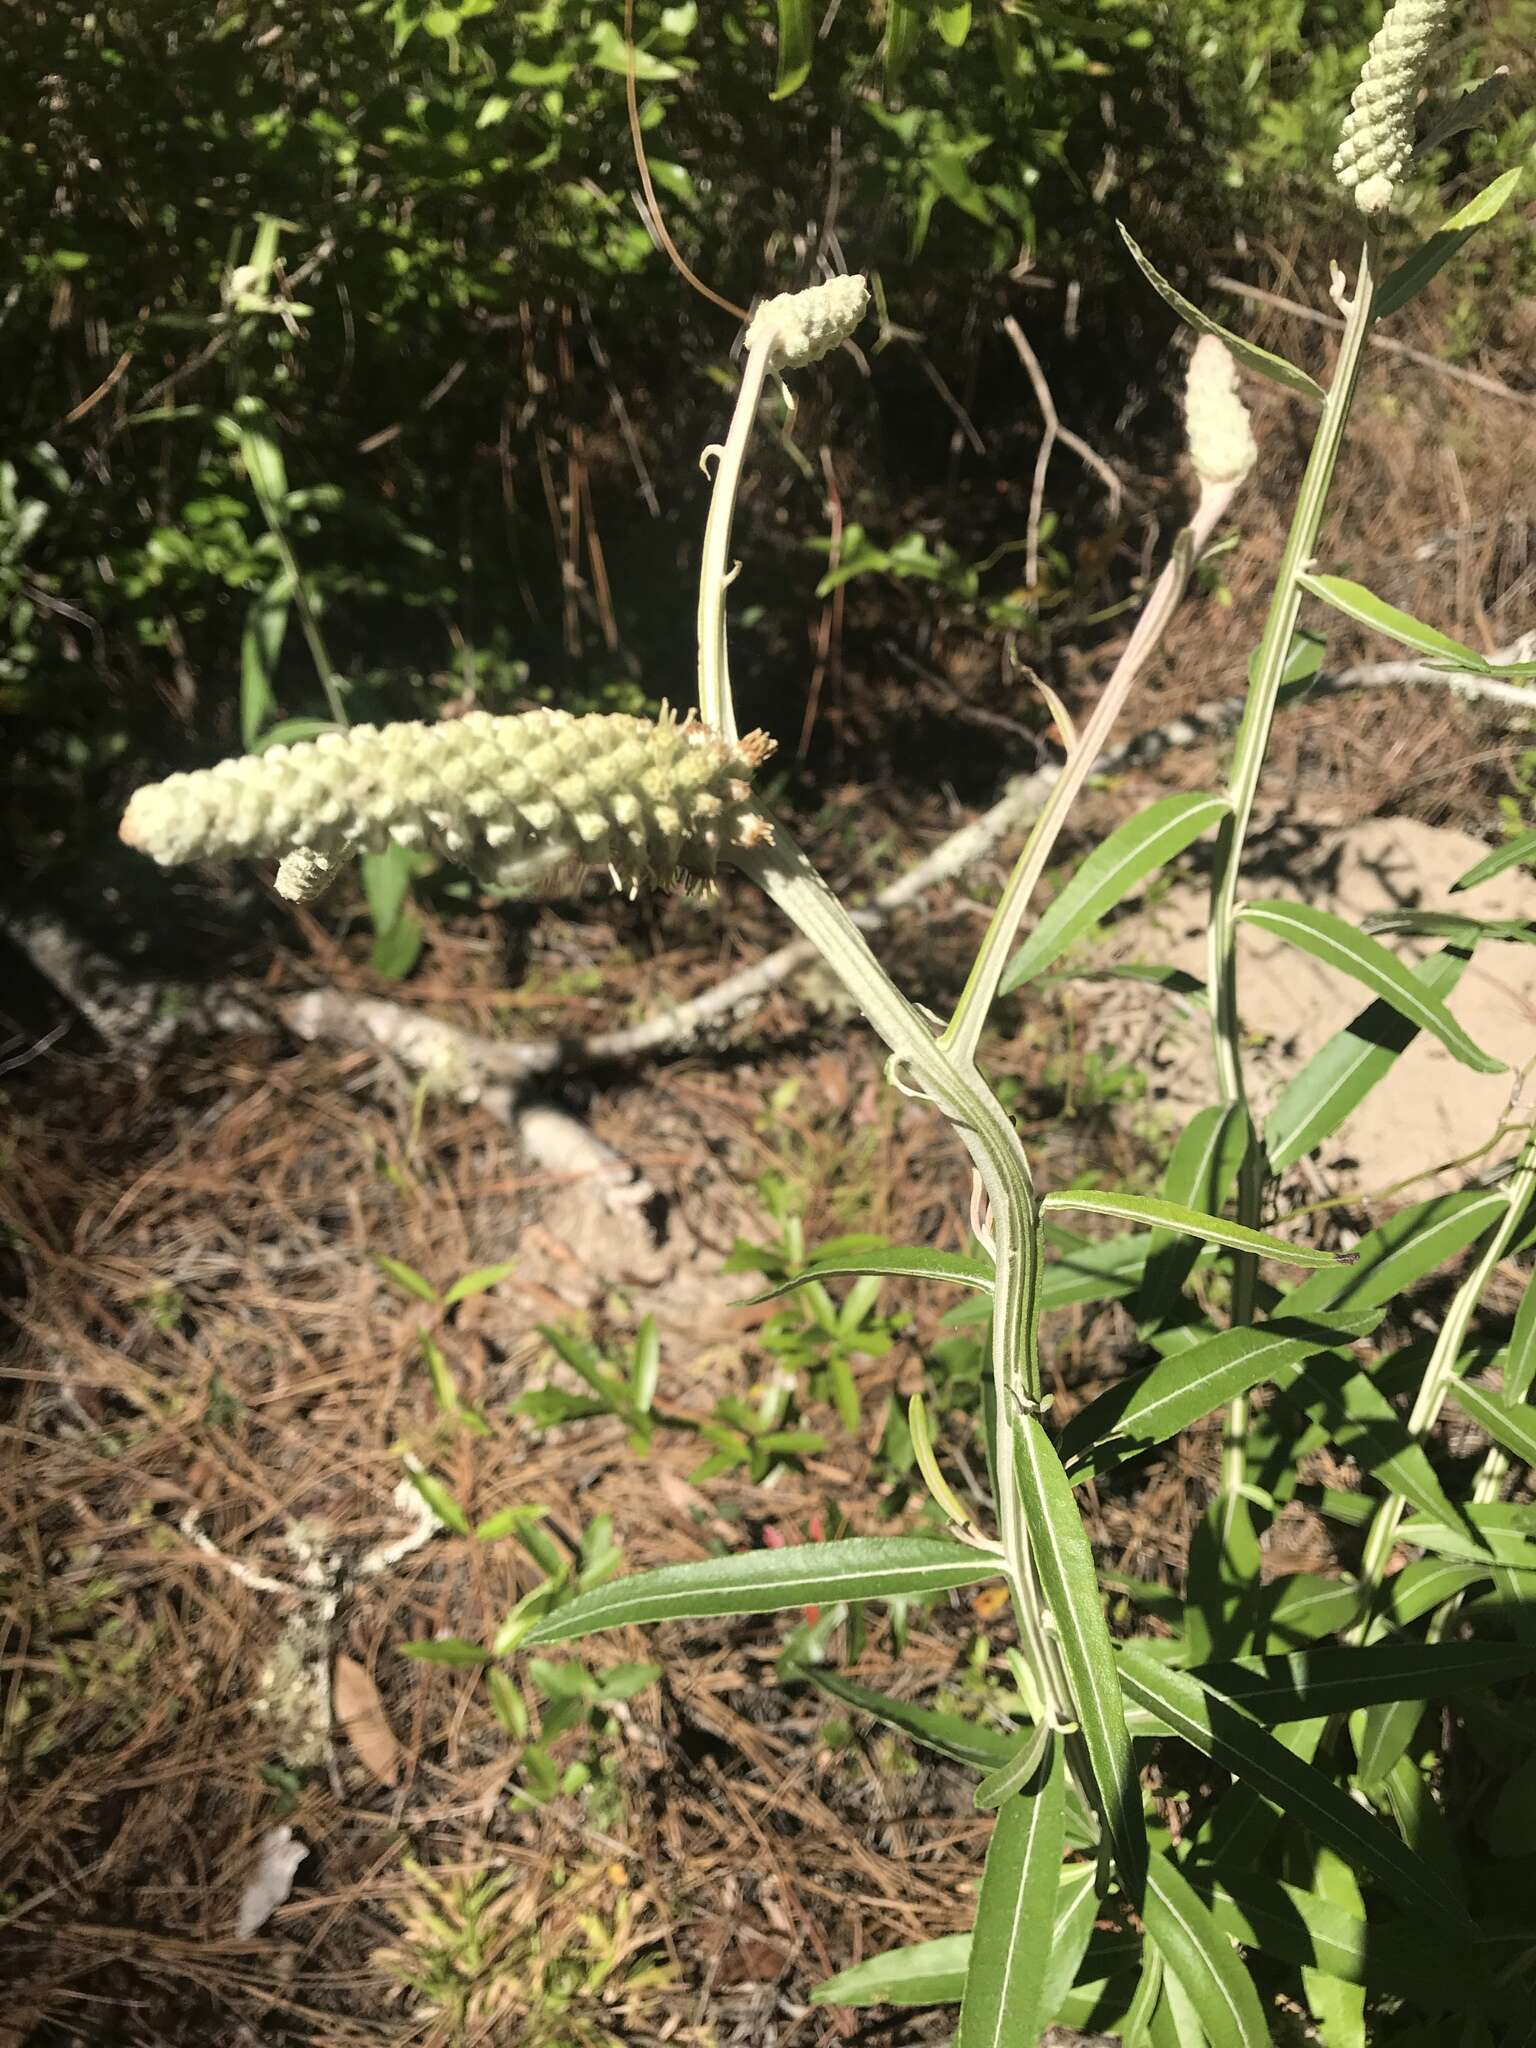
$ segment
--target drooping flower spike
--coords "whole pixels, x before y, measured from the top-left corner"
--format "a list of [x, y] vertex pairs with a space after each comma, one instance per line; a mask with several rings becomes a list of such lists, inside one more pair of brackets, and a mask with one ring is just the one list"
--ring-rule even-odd
[[161, 864], [277, 857], [279, 891], [295, 901], [315, 896], [351, 856], [395, 844], [436, 850], [495, 886], [523, 886], [556, 870], [578, 866], [607, 869], [626, 890], [706, 881], [731, 846], [748, 847], [772, 836], [768, 822], [752, 804], [751, 776], [774, 746], [761, 732], [730, 743], [692, 719], [681, 720], [664, 710], [656, 722], [619, 714], [577, 716], [550, 709], [503, 717], [480, 713], [444, 723], [357, 727], [170, 778], [136, 792], [122, 821], [121, 837]]

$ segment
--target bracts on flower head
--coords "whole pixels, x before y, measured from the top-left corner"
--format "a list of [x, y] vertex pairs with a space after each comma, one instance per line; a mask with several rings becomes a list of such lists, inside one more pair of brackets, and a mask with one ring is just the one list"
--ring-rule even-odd
[[360, 726], [171, 778], [136, 792], [122, 821], [121, 838], [162, 864], [277, 857], [279, 892], [296, 901], [316, 896], [348, 858], [392, 843], [438, 851], [494, 886], [521, 887], [561, 869], [596, 866], [627, 890], [707, 881], [732, 846], [748, 847], [772, 836], [768, 822], [752, 804], [752, 776], [775, 744], [759, 732], [730, 743], [692, 718], [681, 720], [664, 708], [656, 722], [619, 714], [573, 715], [549, 709], [502, 717], [478, 712], [446, 723]]

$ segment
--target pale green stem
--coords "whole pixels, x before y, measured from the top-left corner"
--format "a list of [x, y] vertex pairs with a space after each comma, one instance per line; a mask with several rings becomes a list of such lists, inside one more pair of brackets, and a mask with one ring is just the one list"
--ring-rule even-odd
[[[1508, 1181], [1506, 1209], [1476, 1263], [1457, 1290], [1438, 1333], [1406, 1427], [1416, 1443], [1425, 1439], [1436, 1426], [1453, 1381], [1468, 1327], [1492, 1275], [1509, 1250], [1536, 1185], [1536, 1128], [1533, 1124]], [[1402, 1496], [1394, 1491], [1378, 1507], [1367, 1534], [1359, 1576], [1363, 1607], [1349, 1639], [1360, 1641], [1369, 1624], [1374, 1601], [1382, 1583], [1407, 1504]]]
[[[1363, 248], [1354, 296], [1349, 303], [1335, 374], [1326, 397], [1282, 559], [1235, 748], [1229, 783], [1230, 815], [1222, 823], [1216, 843], [1208, 925], [1208, 974], [1214, 1054], [1221, 1100], [1242, 1110], [1249, 1123], [1248, 1141], [1238, 1181], [1238, 1221], [1256, 1229], [1261, 1220], [1265, 1168], [1248, 1107], [1242, 1070], [1236, 951], [1238, 892], [1244, 849], [1303, 592], [1298, 579], [1312, 559], [1354, 397], [1375, 298], [1374, 242]], [[1228, 1406], [1223, 1445], [1220, 1492], [1229, 1503], [1240, 1497], [1246, 1474], [1247, 1398], [1239, 1397]], [[1234, 1255], [1232, 1323], [1251, 1322], [1255, 1303], [1258, 1267], [1251, 1254]]]
[[962, 993], [940, 1043], [960, 1066], [972, 1066], [1005, 966], [1034, 890], [1051, 857], [1068, 814], [1100, 755], [1135, 683], [1162, 638], [1184, 592], [1190, 572], [1237, 488], [1229, 484], [1205, 487], [1192, 524], [1178, 535], [1171, 555], [1087, 724], [1072, 745], [1060, 775], [1029, 835], [984, 936]]
[[773, 842], [731, 856], [816, 948], [905, 1071], [954, 1127], [974, 1162], [990, 1202], [994, 1263], [992, 1357], [997, 1409], [998, 1512], [1004, 1559], [1020, 1631], [1045, 1700], [1059, 1722], [1072, 1719], [1071, 1695], [1044, 1621], [1044, 1603], [1028, 1553], [1011, 1419], [1018, 1404], [1037, 1409], [1042, 1387], [1035, 1338], [1039, 1276], [1038, 1212], [1027, 1160], [1008, 1115], [978, 1076], [951, 1063], [914, 1007], [901, 995], [826, 882], [781, 825], [775, 822]]
[[730, 577], [730, 546], [734, 511], [743, 465], [776, 338], [774, 329], [764, 331], [749, 349], [727, 439], [719, 449], [703, 545], [697, 619], [698, 655], [698, 709], [702, 721], [733, 742], [738, 735], [729, 677], [726, 618], [726, 593]]

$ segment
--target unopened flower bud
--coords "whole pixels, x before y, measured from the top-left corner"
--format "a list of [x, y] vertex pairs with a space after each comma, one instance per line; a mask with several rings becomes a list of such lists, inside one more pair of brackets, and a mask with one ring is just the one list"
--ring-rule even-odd
[[1233, 485], [1242, 481], [1254, 466], [1258, 452], [1246, 407], [1239, 393], [1237, 367], [1231, 352], [1217, 336], [1203, 333], [1196, 345], [1188, 368], [1185, 398], [1187, 439], [1192, 463], [1202, 484]]
[[1418, 93], [1427, 62], [1447, 26], [1450, 0], [1394, 0], [1370, 46], [1362, 74], [1353, 94], [1334, 159], [1335, 175], [1365, 215], [1375, 218], [1393, 206], [1398, 185], [1413, 154]]
[[771, 332], [774, 336], [770, 359], [770, 369], [800, 369], [820, 360], [849, 337], [865, 315], [870, 297], [866, 279], [858, 274], [835, 277], [821, 285], [795, 293], [780, 294], [760, 304], [747, 330], [746, 338], [749, 348]]
[[279, 888], [306, 892], [354, 854], [398, 844], [435, 850], [497, 886], [521, 886], [554, 869], [576, 865], [606, 868], [628, 888], [709, 878], [728, 847], [757, 844], [770, 835], [769, 823], [751, 806], [751, 776], [774, 744], [759, 732], [732, 743], [694, 720], [681, 721], [665, 711], [656, 722], [619, 714], [574, 715], [544, 709], [510, 717], [476, 713], [445, 723], [362, 726], [165, 780], [136, 792], [122, 822], [121, 837], [160, 863], [280, 856]]

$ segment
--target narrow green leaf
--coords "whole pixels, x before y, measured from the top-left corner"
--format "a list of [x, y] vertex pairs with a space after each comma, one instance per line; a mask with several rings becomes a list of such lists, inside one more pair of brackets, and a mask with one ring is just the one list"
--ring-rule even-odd
[[[1325, 2048], [1367, 2048], [1364, 1987], [1319, 1966], [1302, 1966], [1303, 1989]], [[1364, 1921], [1364, 1903], [1358, 1882], [1350, 1865], [1325, 1846], [1316, 1846], [1312, 1852], [1312, 1886], [1318, 1895], [1334, 1907]]]
[[[1175, 1144], [1162, 1184], [1162, 1197], [1182, 1207], [1209, 1214], [1219, 1213], [1235, 1182], [1250, 1134], [1244, 1105], [1224, 1102], [1199, 1111], [1186, 1127]], [[1138, 1321], [1145, 1332], [1171, 1316], [1198, 1255], [1192, 1243], [1173, 1233], [1157, 1232], [1149, 1252], [1144, 1283], [1137, 1304]]]
[[1042, 1994], [1042, 2009], [1051, 2022], [1067, 2024], [1066, 2007], [1093, 1935], [1098, 1906], [1097, 1864], [1091, 1862], [1065, 1865], [1060, 1873], [1050, 1959]]
[[[811, 1993], [812, 2003], [853, 2006], [958, 2004], [962, 2000], [973, 1935], [965, 1933], [911, 1945], [867, 1959], [816, 1986]], [[1092, 1864], [1066, 1864], [1059, 1870], [1050, 1947], [1053, 1967], [1044, 1991], [1047, 2010], [1060, 2001], [1070, 1985], [1092, 1929], [1095, 1902]]]
[[1461, 1509], [1460, 1526], [1425, 1516], [1410, 1517], [1398, 1531], [1402, 1540], [1447, 1557], [1485, 1566], [1494, 1561], [1527, 1572], [1536, 1571], [1536, 1507], [1519, 1503], [1471, 1504]]
[[1404, 1207], [1358, 1243], [1352, 1268], [1315, 1274], [1282, 1296], [1272, 1311], [1278, 1316], [1304, 1317], [1337, 1309], [1383, 1308], [1428, 1273], [1464, 1249], [1506, 1210], [1506, 1197], [1500, 1189], [1463, 1190]]
[[1011, 1755], [978, 1784], [973, 1795], [973, 1802], [978, 1811], [992, 1811], [1001, 1807], [1015, 1794], [1024, 1790], [1039, 1771], [1041, 1761], [1053, 1737], [1050, 1723], [1042, 1723], [1020, 1736]]
[[1485, 1825], [1488, 1846], [1495, 1856], [1503, 1858], [1528, 1858], [1536, 1838], [1536, 1753], [1519, 1764], [1500, 1789]]
[[1301, 1364], [1278, 1367], [1273, 1377], [1286, 1387], [1286, 1400], [1327, 1423], [1336, 1452], [1354, 1459], [1388, 1489], [1400, 1493], [1419, 1510], [1455, 1526], [1462, 1520], [1461, 1509], [1448, 1497], [1421, 1443], [1412, 1436], [1389, 1399], [1372, 1377], [1349, 1361], [1317, 1353]]
[[1169, 1858], [1157, 1852], [1150, 1859], [1143, 1916], [1148, 1935], [1154, 1940], [1167, 1968], [1183, 1986], [1214, 2048], [1271, 2048], [1271, 2038], [1255, 1988], [1236, 1951], [1184, 1874]]
[[1301, 571], [1297, 579], [1304, 589], [1354, 621], [1422, 654], [1435, 656], [1481, 671], [1486, 660], [1469, 647], [1382, 600], [1364, 586], [1343, 577]]
[[922, 2006], [959, 2003], [963, 1995], [972, 1945], [970, 1932], [922, 1942], [872, 1957], [818, 1984], [811, 1993], [812, 2003], [857, 2007], [873, 2005]]
[[489, 1653], [484, 1646], [459, 1638], [440, 1638], [409, 1643], [402, 1646], [402, 1654], [416, 1661], [430, 1663], [461, 1670], [477, 1670], [489, 1662]]
[[1233, 1938], [1279, 1961], [1323, 1971], [1340, 1980], [1422, 2000], [1435, 2011], [1474, 2002], [1483, 1988], [1469, 1964], [1471, 1945], [1458, 1949], [1427, 1937], [1422, 1927], [1382, 1926], [1302, 1888], [1273, 1879], [1261, 1872], [1224, 1869], [1218, 1883], [1202, 1878], [1201, 1889], [1219, 1926]]
[[1101, 1603], [1095, 1564], [1069, 1481], [1036, 1416], [1019, 1414], [1014, 1416], [1012, 1432], [1031, 1553], [1051, 1612], [1097, 1790], [1097, 1796], [1126, 1896], [1139, 1904], [1145, 1880], [1147, 1845], [1141, 1795], [1112, 1646]]
[[1477, 862], [1451, 885], [1452, 891], [1457, 892], [1475, 887], [1516, 865], [1536, 863], [1536, 829], [1515, 836]]
[[[1292, 1817], [1304, 1817], [1312, 1832], [1358, 1866], [1370, 1868], [1412, 1909], [1437, 1914], [1454, 1905], [1434, 1878], [1387, 1828], [1343, 1789], [1289, 1749], [1232, 1702], [1228, 1684], [1212, 1680], [1211, 1671], [1236, 1675], [1230, 1683], [1253, 1677], [1253, 1690], [1235, 1693], [1244, 1709], [1261, 1693], [1259, 1676], [1242, 1664], [1228, 1664], [1198, 1673], [1177, 1672], [1157, 1665], [1135, 1646], [1126, 1646], [1119, 1661], [1126, 1696], [1154, 1713], [1170, 1731], [1227, 1769], [1245, 1785]], [[1289, 1718], [1302, 1719], [1330, 1709], [1309, 1704]], [[1307, 1652], [1293, 1658], [1257, 1660], [1266, 1666], [1306, 1660]]]
[[1322, 387], [1306, 373], [1283, 359], [1245, 340], [1196, 307], [1161, 276], [1128, 232], [1123, 223], [1117, 222], [1117, 226], [1131, 256], [1158, 294], [1185, 322], [1200, 332], [1212, 334], [1223, 341], [1249, 370], [1266, 377], [1299, 395], [1321, 402], [1326, 397]]
[[914, 1277], [947, 1282], [989, 1292], [994, 1284], [991, 1259], [929, 1249], [892, 1247], [876, 1248], [817, 1259], [795, 1276], [746, 1300], [749, 1306], [775, 1299], [816, 1280], [855, 1276]]
[[423, 1469], [408, 1466], [407, 1475], [411, 1484], [438, 1520], [453, 1533], [468, 1537], [472, 1531], [465, 1511], [445, 1484], [433, 1474]]
[[999, 993], [1005, 993], [1036, 977], [1054, 962], [1073, 940], [1097, 923], [1147, 875], [1160, 868], [1227, 814], [1229, 807], [1224, 797], [1186, 793], [1160, 799], [1118, 828], [1082, 861], [1003, 972]]
[[1048, 1735], [1046, 1752], [1033, 1784], [1001, 1805], [988, 1848], [955, 2048], [1013, 2048], [1036, 2041], [1050, 2015], [1042, 2010], [1042, 1997], [1052, 1946], [1059, 1875], [1064, 1844], [1064, 1754], [1061, 1739]]
[[1527, 1466], [1536, 1465], [1536, 1412], [1527, 1402], [1513, 1403], [1465, 1380], [1456, 1380], [1451, 1383], [1450, 1395], [1460, 1409], [1482, 1427], [1501, 1448]]
[[[1265, 1123], [1265, 1146], [1272, 1170], [1278, 1174], [1303, 1157], [1334, 1132], [1390, 1070], [1397, 1059], [1418, 1034], [1419, 1026], [1387, 1001], [1373, 1001], [1302, 1066], [1286, 1085]], [[1447, 948], [1409, 970], [1428, 996], [1443, 1002], [1458, 982], [1470, 956], [1465, 949]]]
[[516, 1270], [517, 1260], [508, 1260], [471, 1271], [463, 1275], [449, 1287], [443, 1298], [443, 1306], [451, 1307], [466, 1299], [490, 1290]]
[[1389, 274], [1374, 301], [1373, 320], [1380, 320], [1397, 310], [1419, 293], [1480, 226], [1492, 220], [1515, 192], [1522, 176], [1518, 165], [1497, 177]]
[[886, 21], [883, 49], [884, 93], [889, 98], [905, 72], [919, 41], [923, 24], [923, 12], [918, 0], [886, 0]]
[[1289, 1243], [1277, 1237], [1195, 1211], [1162, 1198], [1131, 1195], [1113, 1191], [1078, 1189], [1048, 1194], [1040, 1206], [1044, 1214], [1072, 1210], [1149, 1224], [1188, 1234], [1208, 1242], [1305, 1267], [1333, 1267], [1351, 1264], [1352, 1260], [1335, 1253]]
[[1536, 1379], [1536, 1274], [1528, 1282], [1518, 1310], [1504, 1362], [1503, 1389], [1505, 1400], [1512, 1404], [1526, 1400]]
[[1536, 1646], [1519, 1643], [1464, 1641], [1430, 1644], [1408, 1641], [1312, 1649], [1274, 1657], [1237, 1659], [1177, 1677], [1195, 1678], [1206, 1691], [1219, 1694], [1262, 1721], [1293, 1720], [1347, 1713], [1382, 1702], [1412, 1699], [1434, 1700], [1508, 1681], [1536, 1670]]
[[1357, 1757], [1356, 1782], [1361, 1789], [1370, 1791], [1381, 1786], [1391, 1773], [1399, 1758], [1407, 1752], [1426, 1711], [1426, 1703], [1421, 1697], [1378, 1704], [1358, 1711], [1350, 1717], [1350, 1729]]
[[287, 626], [292, 585], [286, 568], [268, 589], [253, 600], [247, 611], [241, 637], [240, 719], [242, 743], [247, 752], [252, 749], [276, 705], [276, 677]]
[[1458, 913], [1448, 913], [1411, 908], [1369, 914], [1362, 919], [1360, 928], [1372, 936], [1405, 934], [1411, 936], [1441, 938], [1458, 947], [1469, 949], [1482, 940], [1536, 944], [1536, 928], [1530, 921], [1513, 918], [1499, 919], [1480, 919]]
[[650, 1415], [659, 1379], [661, 1353], [659, 1335], [654, 1316], [648, 1315], [642, 1319], [636, 1335], [629, 1388], [630, 1398], [637, 1413], [643, 1416]]
[[839, 1702], [870, 1714], [910, 1736], [921, 1745], [962, 1764], [989, 1772], [1006, 1763], [1014, 1753], [1017, 1737], [961, 1716], [925, 1708], [861, 1686], [819, 1666], [807, 1666], [800, 1675]]
[[1237, 1395], [1276, 1375], [1283, 1366], [1298, 1363], [1331, 1343], [1348, 1346], [1353, 1340], [1347, 1333], [1330, 1334], [1326, 1328], [1281, 1322], [1226, 1330], [1134, 1376], [1117, 1381], [1072, 1417], [1060, 1435], [1059, 1450], [1072, 1464], [1073, 1484], [1114, 1468], [1116, 1463], [1176, 1434]]
[[999, 1559], [955, 1543], [920, 1537], [891, 1537], [798, 1545], [701, 1560], [635, 1574], [578, 1597], [538, 1624], [526, 1639], [530, 1645], [569, 1640], [605, 1629], [668, 1620], [766, 1613], [805, 1605], [932, 1594], [999, 1575]]
[[478, 1523], [473, 1532], [477, 1541], [484, 1542], [496, 1541], [521, 1530], [543, 1519], [548, 1511], [543, 1505], [522, 1503], [495, 1512]]
[[399, 1260], [375, 1254], [373, 1260], [376, 1266], [405, 1291], [418, 1299], [435, 1306], [438, 1302], [438, 1294], [429, 1281], [412, 1267]]
[[1077, 1304], [1119, 1298], [1132, 1292], [1139, 1285], [1153, 1237], [1151, 1233], [1132, 1233], [1093, 1241], [1048, 1220], [1044, 1232], [1050, 1254], [1041, 1277], [1040, 1304], [1042, 1313]]
[[1336, 915], [1315, 906], [1278, 901], [1244, 904], [1237, 913], [1243, 922], [1270, 933], [1358, 981], [1438, 1039], [1460, 1061], [1477, 1072], [1504, 1072], [1506, 1064], [1481, 1051], [1438, 999], [1430, 995], [1415, 974], [1384, 947]]
[[1457, 1901], [1457, 1920], [1466, 1920], [1465, 1882], [1453, 1836], [1425, 1778], [1411, 1758], [1404, 1757], [1399, 1759], [1385, 1786], [1386, 1797], [1395, 1822], [1408, 1845], [1441, 1879], [1449, 1895]]
[[793, 94], [805, 80], [811, 67], [814, 39], [814, 23], [810, 0], [777, 0], [777, 74], [771, 97], [777, 101]]
[[1044, 983], [1127, 980], [1149, 985], [1201, 1009], [1208, 1008], [1208, 993], [1204, 982], [1184, 970], [1158, 963], [1125, 962], [1121, 963], [1105, 963], [1054, 970], [1038, 978]]

